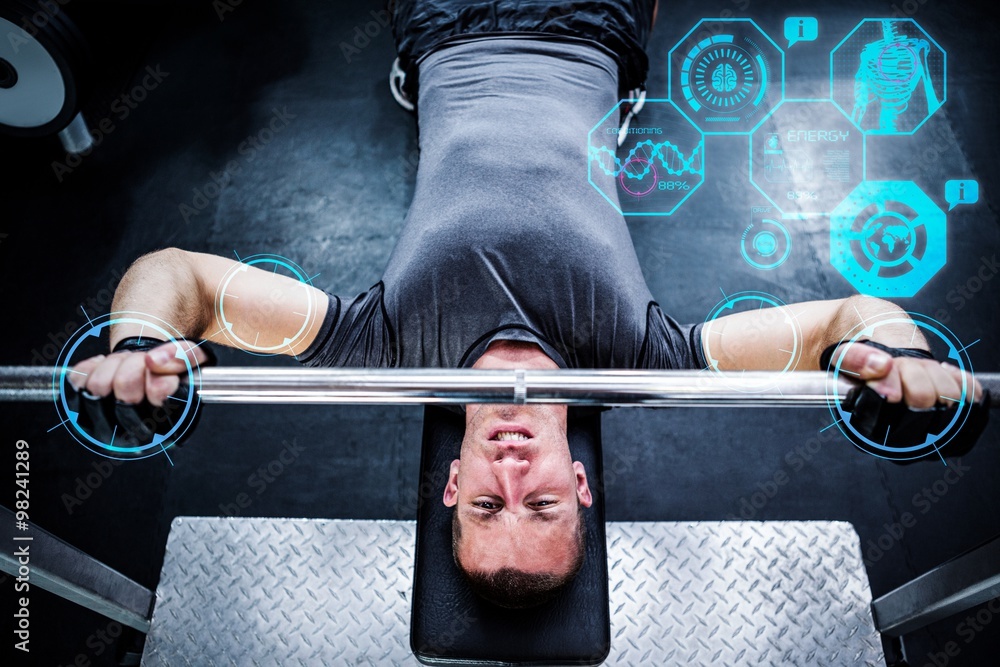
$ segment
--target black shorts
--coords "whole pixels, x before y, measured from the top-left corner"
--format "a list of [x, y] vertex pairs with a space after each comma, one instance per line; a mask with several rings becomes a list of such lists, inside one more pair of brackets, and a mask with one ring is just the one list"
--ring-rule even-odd
[[646, 81], [649, 61], [644, 50], [650, 33], [655, 0], [565, 0], [561, 2], [548, 0], [494, 1], [442, 0], [400, 0], [390, 3], [393, 29], [401, 66], [407, 74], [405, 92], [415, 100], [418, 88], [417, 66], [422, 58], [441, 47], [464, 40], [492, 36], [512, 35], [566, 41], [584, 41], [603, 50], [618, 64], [620, 89], [623, 93], [641, 86]]

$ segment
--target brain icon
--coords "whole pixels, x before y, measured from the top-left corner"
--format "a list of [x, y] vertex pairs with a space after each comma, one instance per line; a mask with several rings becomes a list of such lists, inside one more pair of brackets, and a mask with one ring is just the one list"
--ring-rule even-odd
[[712, 76], [712, 82], [715, 89], [720, 93], [730, 93], [736, 89], [738, 81], [736, 71], [732, 65], [725, 63], [717, 67]]

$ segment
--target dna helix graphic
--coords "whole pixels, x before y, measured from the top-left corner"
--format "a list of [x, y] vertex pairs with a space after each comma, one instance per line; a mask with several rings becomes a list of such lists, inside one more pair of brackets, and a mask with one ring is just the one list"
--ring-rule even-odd
[[689, 157], [681, 149], [668, 141], [657, 143], [647, 139], [638, 143], [629, 152], [624, 160], [618, 158], [615, 150], [606, 146], [596, 147], [591, 144], [589, 151], [591, 160], [596, 162], [606, 174], [616, 178], [623, 174], [628, 178], [638, 180], [644, 178], [653, 167], [654, 159], [660, 163], [668, 174], [676, 176], [686, 174], [703, 175], [702, 152], [702, 145], [696, 146]]

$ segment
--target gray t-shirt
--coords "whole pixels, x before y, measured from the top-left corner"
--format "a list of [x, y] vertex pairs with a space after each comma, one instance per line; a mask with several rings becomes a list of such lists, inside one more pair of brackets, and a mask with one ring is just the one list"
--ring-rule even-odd
[[[706, 364], [700, 342], [700, 325], [682, 326], [663, 314], [645, 284], [625, 221], [588, 181], [588, 132], [617, 103], [617, 66], [608, 55], [582, 44], [541, 39], [492, 37], [458, 44], [433, 52], [420, 63], [419, 133], [421, 153], [413, 201], [381, 282], [354, 298], [332, 296], [322, 332], [299, 360], [313, 366], [458, 368], [471, 366], [494, 339], [535, 341], [562, 368], [703, 368]], [[593, 179], [605, 178], [604, 191], [615, 192], [614, 178], [594, 169]]]

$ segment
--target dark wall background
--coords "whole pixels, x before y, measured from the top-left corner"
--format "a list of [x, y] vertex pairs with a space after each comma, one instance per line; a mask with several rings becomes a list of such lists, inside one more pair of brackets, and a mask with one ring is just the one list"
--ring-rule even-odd
[[[385, 83], [395, 51], [387, 28], [348, 58], [340, 46], [371, 21], [377, 3], [291, 1], [243, 3], [221, 13], [210, 2], [171, 7], [101, 3], [99, 16], [121, 16], [132, 29], [102, 29], [102, 76], [85, 112], [94, 127], [107, 118], [113, 126], [95, 151], [70, 168], [56, 140], [0, 140], [0, 286], [5, 314], [0, 364], [50, 364], [62, 337], [85, 322], [80, 307], [106, 312], [112, 290], [131, 261], [141, 254], [170, 245], [228, 256], [278, 252], [319, 276], [315, 283], [343, 294], [357, 293], [379, 280], [412, 194], [417, 150], [414, 120], [394, 103]], [[422, 413], [418, 408], [221, 407], [206, 409], [197, 432], [183, 448], [164, 456], [110, 467], [58, 429], [51, 404], [4, 405], [0, 409], [8, 452], [17, 438], [31, 442], [31, 518], [35, 523], [149, 587], [155, 587], [171, 518], [232, 512], [242, 492], [253, 499], [242, 515], [413, 519]], [[752, 519], [831, 519], [851, 521], [866, 546], [908, 511], [918, 519], [889, 549], [865, 556], [873, 593], [879, 595], [1000, 532], [1000, 425], [991, 424], [980, 445], [961, 462], [965, 473], [922, 512], [914, 497], [941, 479], [945, 469], [935, 460], [901, 467], [861, 454], [840, 437], [818, 435], [830, 420], [826, 411], [616, 410], [604, 416], [605, 470], [617, 472], [606, 481], [609, 520], [717, 520], [737, 517], [752, 495], [782, 470], [790, 477]], [[955, 176], [979, 178], [981, 202], [949, 213], [948, 264], [915, 298], [898, 300], [906, 309], [937, 316], [968, 344], [976, 370], [1000, 372], [996, 344], [1000, 280], [990, 280], [959, 308], [947, 295], [970, 280], [1000, 249], [996, 212], [998, 124], [997, 10], [989, 3], [839, 1], [820, 4], [759, 0], [664, 3], [651, 44], [650, 96], [666, 96], [666, 52], [702, 17], [750, 16], [778, 41], [786, 15], [814, 15], [820, 19], [820, 39], [788, 50], [787, 81], [801, 96], [826, 95], [830, 49], [863, 18], [909, 12], [948, 51], [948, 103], [914, 136], [870, 141], [869, 179], [887, 179], [904, 171], [943, 205], [942, 182]], [[757, 272], [740, 259], [736, 248], [751, 207], [766, 203], [747, 180], [747, 138], [709, 137], [707, 181], [673, 217], [629, 222], [634, 242], [653, 294], [680, 321], [704, 319], [724, 291], [761, 290], [789, 301], [850, 296], [854, 291], [830, 265], [827, 219], [789, 222], [795, 249], [787, 263], [773, 272]], [[35, 664], [70, 664], [79, 654], [96, 665], [110, 665], [137, 637], [103, 643], [110, 622], [35, 588], [31, 596]], [[1000, 618], [967, 643], [957, 632], [965, 613], [907, 637], [912, 665], [922, 665], [951, 640], [962, 646], [952, 665], [990, 665], [1000, 649]], [[124, 119], [114, 101], [138, 85], [149, 66], [167, 74]], [[262, 489], [249, 479], [291, 443], [303, 447], [302, 455]], [[265, 127], [277, 109], [291, 120], [251, 157], [238, 153], [239, 144]], [[223, 351], [222, 363], [245, 365], [289, 363]], [[211, 180], [233, 159], [241, 169], [220, 189]], [[785, 456], [799, 448], [812, 452], [799, 470], [791, 468]], [[5, 610], [14, 607], [12, 581], [2, 585]]]

